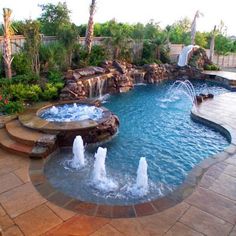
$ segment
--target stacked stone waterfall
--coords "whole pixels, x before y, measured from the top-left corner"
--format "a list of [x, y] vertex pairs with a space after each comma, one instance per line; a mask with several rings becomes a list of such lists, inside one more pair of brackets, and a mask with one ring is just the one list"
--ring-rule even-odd
[[103, 63], [102, 67], [89, 67], [81, 69], [69, 70], [65, 76], [65, 86], [62, 90], [60, 95], [60, 99], [64, 101], [77, 100], [82, 100], [96, 98], [100, 99], [104, 95], [108, 93], [114, 94], [115, 93], [120, 93], [127, 92], [133, 88], [135, 84], [140, 83], [145, 83], [149, 84], [158, 83], [164, 80], [177, 78], [183, 76], [187, 79], [194, 76], [196, 78], [200, 77], [200, 72], [195, 68], [185, 68], [187, 67], [180, 68], [176, 65], [164, 64], [155, 64], [145, 65], [141, 67], [138, 67], [125, 62], [111, 61], [107, 61]]

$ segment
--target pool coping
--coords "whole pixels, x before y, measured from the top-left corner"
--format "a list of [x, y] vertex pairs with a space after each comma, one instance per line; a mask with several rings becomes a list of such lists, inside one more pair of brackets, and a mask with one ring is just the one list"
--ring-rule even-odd
[[58, 102], [46, 103], [41, 105], [38, 105], [26, 110], [27, 111], [23, 113], [18, 116], [18, 118], [23, 126], [29, 128], [46, 132], [55, 132], [79, 130], [90, 129], [97, 127], [100, 124], [104, 122], [108, 119], [109, 119], [112, 114], [108, 109], [102, 106], [98, 107], [103, 110], [103, 114], [102, 118], [96, 121], [92, 120], [93, 119], [88, 119], [80, 121], [62, 122], [48, 121], [39, 117], [39, 116], [42, 111], [43, 110], [53, 106], [61, 105], [71, 103], [75, 103], [79, 104], [84, 105], [96, 106], [93, 101], [86, 100], [82, 101], [76, 100], [72, 100], [74, 101], [62, 101]]
[[216, 164], [224, 161], [234, 154], [236, 153], [236, 131], [225, 123], [215, 119], [210, 119], [196, 109], [192, 109], [191, 113], [191, 117], [195, 122], [199, 122], [216, 130], [225, 136], [230, 141], [230, 145], [223, 151], [207, 158], [202, 161], [189, 172], [184, 182], [175, 190], [166, 196], [158, 199], [142, 203], [129, 205], [109, 205], [97, 204], [78, 200], [59, 191], [51, 185], [44, 174], [44, 165], [48, 159], [35, 160], [31, 160], [29, 171], [29, 174], [31, 181], [40, 194], [49, 201], [63, 208], [82, 214], [93, 216], [109, 218], [132, 218], [151, 215], [157, 213], [159, 213], [180, 203], [193, 193], [204, 175], [210, 168]]

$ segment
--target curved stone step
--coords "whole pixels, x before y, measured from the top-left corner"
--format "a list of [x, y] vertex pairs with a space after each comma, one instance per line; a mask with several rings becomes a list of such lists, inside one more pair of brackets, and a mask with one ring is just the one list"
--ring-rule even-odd
[[26, 145], [21, 143], [19, 143], [12, 139], [11, 138], [8, 134], [5, 128], [1, 128], [0, 131], [0, 146], [5, 150], [13, 153], [16, 154], [23, 156], [30, 156], [31, 152], [32, 154], [33, 146]]
[[49, 143], [44, 140], [42, 140], [33, 145], [28, 145], [21, 143], [18, 142], [12, 139], [5, 128], [1, 128], [0, 131], [0, 147], [4, 150], [15, 154], [32, 158], [44, 158], [52, 152], [56, 147], [54, 140], [51, 144], [49, 139]]
[[6, 129], [10, 137], [17, 142], [24, 144], [33, 146], [34, 145], [40, 140], [46, 135], [38, 131], [29, 129], [30, 128], [23, 127], [19, 121], [20, 120], [14, 120], [5, 124]]

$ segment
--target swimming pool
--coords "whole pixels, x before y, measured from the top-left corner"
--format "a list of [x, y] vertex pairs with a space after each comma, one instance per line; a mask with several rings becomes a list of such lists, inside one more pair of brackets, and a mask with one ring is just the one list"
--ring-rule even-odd
[[[86, 148], [86, 159], [87, 163], [86, 167], [81, 170], [75, 170], [66, 166], [65, 161], [72, 158], [72, 154], [70, 149], [63, 149], [57, 156], [50, 159], [45, 166], [45, 173], [54, 187], [67, 194], [80, 200], [104, 204], [125, 205], [133, 204], [147, 201], [164, 196], [178, 187], [184, 180], [190, 170], [202, 160], [219, 152], [225, 149], [229, 143], [226, 138], [219, 133], [201, 124], [196, 123], [190, 119], [190, 114], [192, 105], [190, 100], [182, 93], [171, 95], [171, 99], [167, 99], [167, 90], [174, 83], [170, 81], [157, 85], [146, 85], [136, 86], [131, 92], [110, 96], [103, 105], [117, 115], [120, 120], [120, 126], [118, 135], [109, 142], [101, 146], [107, 148], [106, 170], [109, 177], [118, 184], [118, 188], [114, 191], [110, 190], [100, 190], [91, 183], [91, 175], [94, 161], [93, 157], [97, 147], [95, 146]], [[146, 157], [148, 166], [149, 188], [148, 194], [144, 196], [136, 196], [131, 194], [129, 190], [134, 183], [136, 178], [136, 173], [140, 157]], [[192, 81], [197, 92], [219, 94], [227, 92], [228, 90], [215, 84], [198, 81]]]

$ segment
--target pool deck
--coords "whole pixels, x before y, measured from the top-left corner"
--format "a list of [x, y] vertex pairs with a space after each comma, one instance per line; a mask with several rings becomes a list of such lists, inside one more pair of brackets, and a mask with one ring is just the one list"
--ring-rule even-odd
[[204, 71], [203, 74], [209, 75], [213, 75], [228, 79], [229, 80], [231, 80], [236, 81], [236, 73], [227, 71]]
[[[223, 152], [215, 156], [204, 161], [190, 173], [199, 177], [197, 186], [192, 193], [181, 202], [163, 211], [169, 203], [164, 201], [161, 205], [157, 206], [152, 205], [152, 209], [149, 204], [143, 204], [137, 209], [135, 213], [137, 217], [133, 218], [107, 218], [83, 215], [60, 207], [54, 204], [41, 196], [34, 186], [36, 182], [40, 183], [41, 179], [35, 175], [35, 179], [30, 179], [29, 168], [32, 164], [30, 159], [11, 154], [0, 149], [0, 225], [4, 236], [15, 235], [47, 235], [64, 236], [68, 235], [93, 236], [157, 236], [161, 235], [174, 236], [185, 236], [189, 235], [200, 236], [206, 235], [213, 236], [223, 236], [225, 235], [236, 236], [236, 104], [236, 93], [226, 93], [218, 96], [201, 104], [194, 113], [194, 116], [199, 118], [199, 121], [203, 121], [220, 128], [224, 133], [227, 129], [230, 132], [232, 139], [231, 145]], [[64, 200], [62, 195], [56, 202], [62, 203]], [[142, 212], [142, 214], [147, 216], [138, 217], [138, 211]], [[154, 208], [156, 213], [151, 214]], [[107, 208], [104, 206], [103, 211]], [[48, 191], [44, 187], [44, 191]]]

